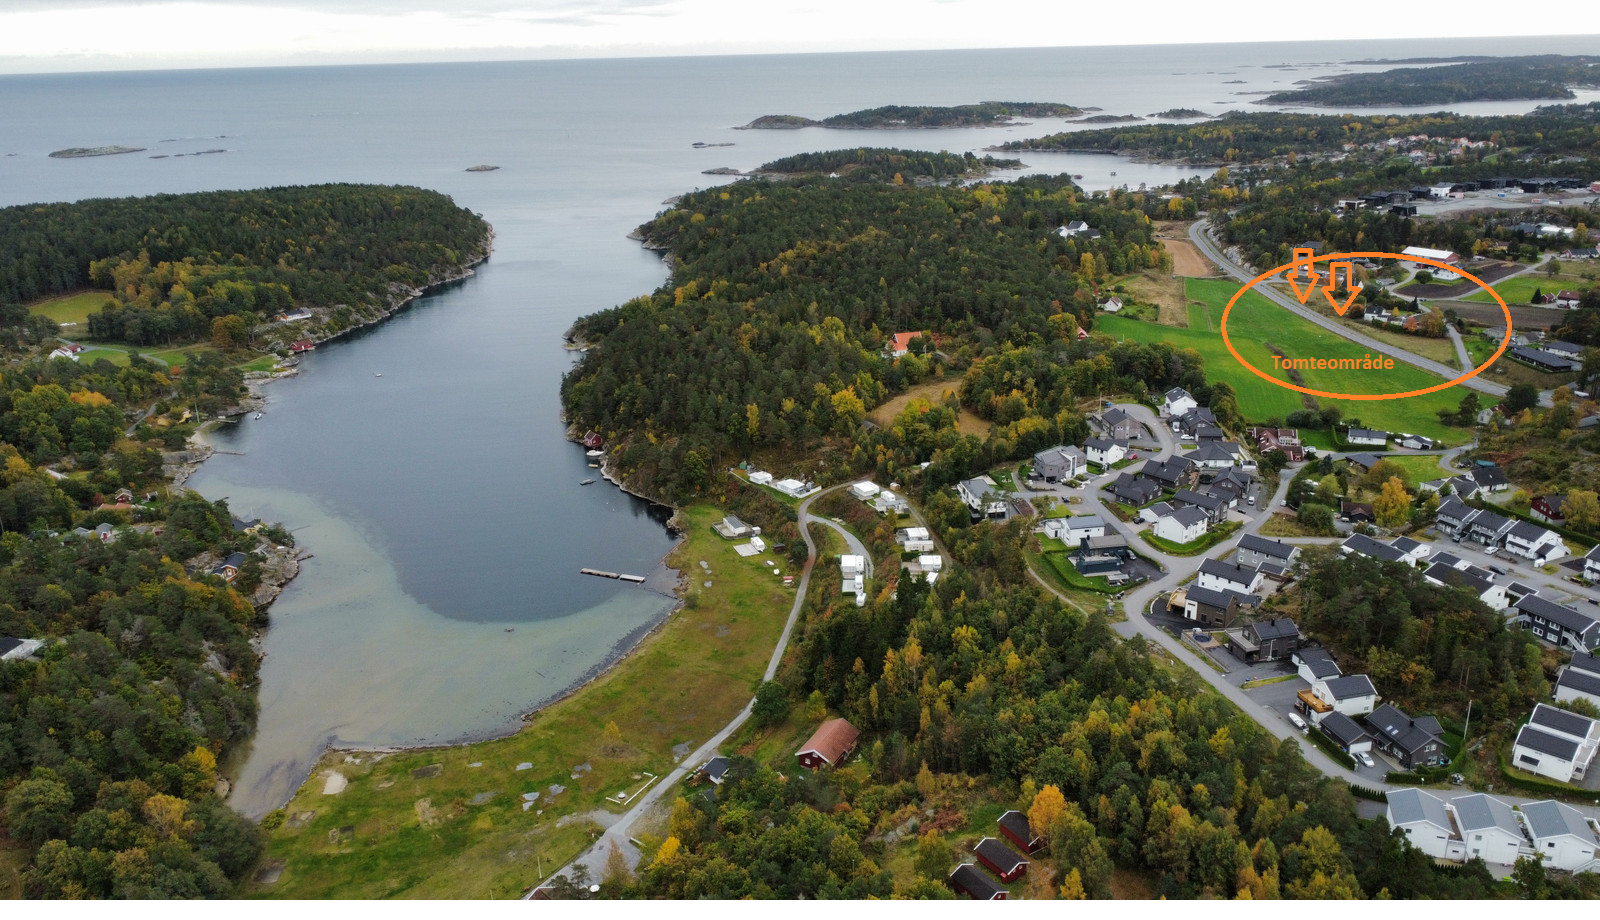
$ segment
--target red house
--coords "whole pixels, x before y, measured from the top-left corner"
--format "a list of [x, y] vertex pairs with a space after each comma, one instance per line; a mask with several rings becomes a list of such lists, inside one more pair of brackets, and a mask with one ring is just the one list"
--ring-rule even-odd
[[1530, 506], [1535, 517], [1540, 518], [1548, 523], [1561, 524], [1565, 522], [1565, 516], [1564, 507], [1566, 498], [1565, 494], [1546, 494], [1535, 498]]
[[1043, 848], [1047, 841], [1044, 837], [1033, 833], [1027, 816], [1020, 811], [1010, 810], [1001, 815], [997, 822], [1002, 835], [1027, 853], [1032, 854]]
[[824, 723], [796, 754], [801, 766], [814, 770], [826, 766], [838, 766], [855, 748], [860, 732], [844, 718], [837, 718]]
[[291, 354], [298, 354], [311, 351], [315, 349], [315, 344], [312, 340], [306, 339], [301, 339], [292, 343], [290, 347]]
[[963, 894], [974, 900], [1008, 900], [1008, 892], [997, 884], [972, 863], [964, 863], [956, 868], [947, 879], [948, 884], [957, 892]]
[[582, 444], [585, 448], [592, 449], [599, 449], [603, 444], [603, 439], [601, 435], [591, 430], [586, 432], [582, 439]]
[[1029, 864], [1027, 860], [1012, 850], [997, 838], [983, 838], [974, 848], [974, 852], [979, 862], [992, 871], [1004, 882], [1010, 883], [1024, 875]]

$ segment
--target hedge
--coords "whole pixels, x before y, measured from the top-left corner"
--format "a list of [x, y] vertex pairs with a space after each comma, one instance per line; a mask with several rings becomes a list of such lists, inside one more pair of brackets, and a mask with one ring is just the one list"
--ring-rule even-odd
[[1348, 784], [1351, 793], [1356, 797], [1378, 802], [1387, 802], [1387, 795], [1385, 791], [1370, 788], [1359, 784]]
[[1592, 791], [1552, 780], [1539, 778], [1529, 775], [1515, 775], [1506, 759], [1506, 753], [1504, 749], [1498, 752], [1498, 763], [1501, 775], [1507, 783], [1514, 787], [1548, 796], [1593, 798]]
[[1306, 734], [1314, 744], [1337, 763], [1348, 769], [1354, 769], [1356, 765], [1355, 759], [1347, 753], [1339, 749], [1334, 742], [1323, 733], [1320, 728], [1316, 728]]
[[1409, 785], [1423, 785], [1432, 782], [1413, 772], [1391, 771], [1386, 774], [1385, 781], [1392, 784]]

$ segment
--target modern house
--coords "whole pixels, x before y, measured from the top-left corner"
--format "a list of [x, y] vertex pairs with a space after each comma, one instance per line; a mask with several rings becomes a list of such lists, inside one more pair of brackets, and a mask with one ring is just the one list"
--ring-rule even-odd
[[1282, 659], [1297, 650], [1303, 639], [1295, 623], [1288, 618], [1277, 618], [1250, 624], [1241, 628], [1226, 631], [1229, 649], [1236, 657], [1251, 663]]
[[1176, 490], [1194, 485], [1198, 480], [1198, 467], [1193, 463], [1181, 457], [1174, 456], [1163, 460], [1153, 460], [1146, 463], [1141, 472], [1142, 475], [1154, 481], [1164, 489]]
[[1475, 468], [1469, 475], [1481, 490], [1492, 492], [1504, 492], [1510, 488], [1510, 482], [1503, 470], [1496, 466], [1480, 467]]
[[947, 882], [952, 889], [961, 894], [966, 894], [971, 900], [1008, 900], [1008, 892], [973, 863], [964, 863], [951, 872]]
[[[1193, 620], [1205, 627], [1226, 629], [1232, 627], [1242, 606], [1242, 596], [1232, 591], [1218, 591], [1191, 584], [1183, 593], [1183, 615], [1188, 619]], [[1175, 591], [1174, 600], [1178, 599]]]
[[1574, 652], [1570, 663], [1562, 669], [1554, 688], [1553, 697], [1556, 702], [1568, 702], [1579, 699], [1584, 699], [1600, 707], [1600, 659], [1585, 652]]
[[1027, 815], [1017, 810], [1008, 810], [997, 821], [1001, 834], [1026, 853], [1031, 854], [1037, 852], [1047, 844], [1046, 838], [1033, 832]]
[[1505, 534], [1502, 542], [1506, 551], [1529, 560], [1535, 567], [1569, 555], [1569, 550], [1558, 533], [1530, 522], [1518, 520]]
[[1106, 490], [1121, 502], [1134, 507], [1140, 507], [1159, 497], [1162, 491], [1161, 485], [1149, 477], [1125, 472], [1120, 474], [1113, 484]]
[[735, 515], [727, 515], [720, 521], [713, 525], [713, 530], [725, 539], [740, 539], [748, 537], [753, 533], [753, 528]]
[[1261, 588], [1263, 577], [1258, 567], [1240, 565], [1207, 557], [1202, 563], [1199, 569], [1196, 584], [1216, 590], [1230, 590], [1245, 594], [1254, 594]]
[[1215, 525], [1226, 519], [1229, 509], [1229, 500], [1214, 494], [1187, 489], [1180, 489], [1172, 496], [1171, 501], [1175, 507], [1193, 507], [1205, 513], [1210, 524]]
[[1126, 441], [1120, 441], [1103, 438], [1088, 438], [1085, 442], [1085, 452], [1090, 463], [1094, 463], [1105, 469], [1123, 460], [1128, 454]]
[[1300, 553], [1299, 547], [1286, 544], [1279, 540], [1270, 539], [1254, 534], [1247, 534], [1240, 539], [1234, 558], [1238, 564], [1249, 566], [1258, 566], [1266, 561], [1288, 568]]
[[1198, 403], [1188, 391], [1182, 388], [1174, 388], [1167, 391], [1163, 398], [1160, 412], [1163, 416], [1180, 418], [1189, 411], [1198, 407]]
[[1151, 534], [1173, 543], [1186, 544], [1195, 541], [1208, 532], [1208, 519], [1204, 512], [1192, 507], [1176, 508], [1171, 514], [1157, 519], [1151, 527]]
[[1577, 651], [1591, 651], [1600, 645], [1600, 620], [1573, 608], [1557, 604], [1537, 594], [1520, 598], [1514, 606], [1518, 620], [1537, 637], [1556, 646]]
[[822, 724], [796, 754], [800, 766], [813, 770], [828, 766], [839, 766], [855, 749], [860, 733], [853, 725], [843, 718], [835, 718]]
[[1418, 450], [1432, 450], [1439, 447], [1439, 442], [1422, 436], [1411, 434], [1402, 434], [1397, 442], [1399, 446], [1409, 449]]
[[1510, 604], [1506, 591], [1506, 586], [1492, 581], [1493, 576], [1474, 566], [1455, 567], [1441, 561], [1429, 566], [1424, 573], [1425, 581], [1433, 585], [1466, 588], [1493, 611], [1505, 610]]
[[1387, 797], [1386, 818], [1391, 826], [1403, 832], [1410, 844], [1433, 858], [1460, 861], [1464, 859], [1466, 848], [1455, 827], [1444, 801], [1428, 792], [1412, 788], [1403, 788], [1390, 791]]
[[1369, 677], [1363, 674], [1337, 676], [1315, 681], [1309, 691], [1299, 691], [1303, 694], [1310, 693], [1315, 700], [1305, 700], [1315, 720], [1320, 722], [1319, 714], [1334, 712], [1353, 718], [1371, 713], [1377, 707], [1378, 694]]
[[1077, 546], [1085, 539], [1105, 536], [1106, 528], [1104, 520], [1097, 515], [1083, 515], [1074, 517], [1046, 519], [1040, 530], [1047, 536], [1063, 541], [1069, 548]]
[[1529, 846], [1513, 809], [1504, 801], [1479, 793], [1457, 797], [1448, 804], [1465, 847], [1464, 859], [1482, 858], [1486, 863], [1500, 865], [1513, 865], [1520, 856], [1528, 854]]
[[1355, 427], [1347, 429], [1344, 439], [1349, 444], [1355, 445], [1385, 447], [1388, 440], [1388, 432]]
[[1411, 538], [1401, 536], [1391, 541], [1390, 546], [1404, 554], [1404, 562], [1414, 565], [1432, 553], [1432, 547]]
[[1011, 883], [1025, 874], [1029, 864], [1028, 860], [1011, 849], [1005, 842], [998, 838], [984, 837], [974, 847], [974, 854], [979, 862], [999, 877], [1002, 882]]
[[1582, 814], [1570, 806], [1551, 800], [1523, 804], [1520, 809], [1525, 827], [1535, 852], [1545, 867], [1572, 872], [1591, 871], [1595, 869], [1600, 846], [1594, 828]]
[[1228, 441], [1203, 440], [1197, 449], [1180, 456], [1198, 467], [1219, 470], [1228, 469], [1243, 461], [1245, 457], [1242, 447], [1236, 443]]
[[881, 488], [873, 482], [867, 481], [851, 484], [849, 490], [854, 497], [863, 501], [870, 500], [881, 492]]
[[1485, 509], [1481, 509], [1466, 522], [1463, 535], [1465, 539], [1480, 543], [1486, 547], [1498, 547], [1517, 521], [1513, 519]]
[[0, 637], [0, 661], [21, 661], [28, 658], [44, 645], [43, 640], [12, 637]]
[[1443, 762], [1445, 755], [1442, 726], [1434, 716], [1412, 717], [1391, 704], [1384, 703], [1366, 717], [1366, 723], [1379, 749], [1395, 759], [1405, 769]]
[[1088, 459], [1082, 450], [1073, 446], [1059, 445], [1034, 454], [1032, 468], [1034, 476], [1048, 482], [1061, 482], [1071, 480], [1087, 473]]
[[1129, 440], [1143, 436], [1145, 432], [1143, 424], [1123, 409], [1114, 407], [1097, 416], [1091, 416], [1090, 420], [1104, 437], [1116, 440]]
[[975, 518], [1004, 519], [1008, 516], [1009, 506], [1002, 498], [998, 485], [989, 476], [985, 475], [957, 483], [957, 492]]
[[1512, 762], [1516, 767], [1563, 782], [1582, 780], [1600, 745], [1600, 722], [1541, 702], [1535, 706], [1528, 722], [1520, 728], [1513, 745]]

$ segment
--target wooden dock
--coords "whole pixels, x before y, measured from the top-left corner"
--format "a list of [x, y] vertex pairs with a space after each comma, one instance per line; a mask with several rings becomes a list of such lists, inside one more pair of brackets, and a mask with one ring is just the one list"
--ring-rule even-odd
[[580, 573], [593, 576], [620, 580], [632, 583], [643, 583], [647, 579], [643, 576], [630, 574], [618, 573], [584, 567], [580, 569]]

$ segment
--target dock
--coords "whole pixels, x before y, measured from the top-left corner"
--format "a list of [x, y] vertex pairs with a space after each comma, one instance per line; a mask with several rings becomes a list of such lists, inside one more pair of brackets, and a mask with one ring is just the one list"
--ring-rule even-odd
[[581, 574], [589, 575], [599, 577], [615, 579], [632, 583], [643, 583], [647, 579], [643, 576], [623, 573], [618, 573], [584, 567], [579, 570]]

